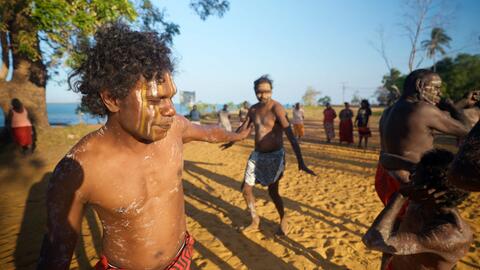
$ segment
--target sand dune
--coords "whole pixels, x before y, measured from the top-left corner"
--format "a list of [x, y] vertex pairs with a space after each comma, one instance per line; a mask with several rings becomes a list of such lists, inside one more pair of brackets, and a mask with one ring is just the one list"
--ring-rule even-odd
[[[307, 137], [302, 145], [305, 160], [318, 175], [314, 177], [298, 171], [296, 161], [291, 149], [287, 146], [287, 169], [280, 185], [280, 192], [284, 197], [286, 211], [290, 218], [290, 228], [288, 236], [274, 236], [280, 220], [265, 188], [256, 189], [257, 210], [261, 216], [260, 232], [240, 233], [238, 227], [249, 224], [249, 214], [239, 190], [247, 158], [253, 146], [251, 138], [223, 152], [215, 145], [198, 142], [190, 143], [185, 146], [185, 170], [183, 175], [188, 229], [197, 241], [195, 247], [194, 269], [378, 269], [380, 253], [366, 250], [361, 241], [361, 237], [382, 207], [373, 187], [373, 181], [378, 155], [378, 137], [375, 129], [371, 148], [365, 151], [352, 147], [325, 144], [320, 122], [312, 120], [316, 118], [316, 112], [308, 114]], [[5, 152], [1, 154], [0, 179], [0, 269], [34, 269], [45, 228], [45, 187], [54, 165], [73, 143], [84, 134], [96, 127], [88, 126], [53, 128], [40, 133], [38, 152], [27, 159]], [[78, 244], [71, 269], [88, 269], [95, 264], [100, 252], [101, 226], [92, 211], [87, 211], [82, 230], [82, 237]], [[480, 197], [478, 193], [471, 196], [461, 207], [461, 213], [469, 221], [475, 232], [475, 240], [468, 253], [458, 265], [456, 269], [480, 269]]]

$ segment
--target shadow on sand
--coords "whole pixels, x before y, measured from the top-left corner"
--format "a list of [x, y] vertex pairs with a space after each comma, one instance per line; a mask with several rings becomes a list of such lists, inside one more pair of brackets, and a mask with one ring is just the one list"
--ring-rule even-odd
[[[46, 197], [47, 185], [53, 173], [49, 172], [44, 174], [40, 181], [34, 183], [30, 188], [26, 201], [19, 233], [17, 238], [15, 250], [13, 256], [16, 269], [35, 269], [39, 258], [43, 238], [46, 232], [47, 224]], [[97, 258], [101, 249], [101, 230], [94, 213], [90, 208], [86, 208], [85, 214], [83, 222], [87, 221], [88, 231], [85, 231], [85, 226], [82, 226], [81, 237], [79, 237], [74, 253], [80, 269], [92, 269], [90, 261], [96, 258], [88, 257], [87, 249], [84, 240], [84, 236], [91, 236]]]

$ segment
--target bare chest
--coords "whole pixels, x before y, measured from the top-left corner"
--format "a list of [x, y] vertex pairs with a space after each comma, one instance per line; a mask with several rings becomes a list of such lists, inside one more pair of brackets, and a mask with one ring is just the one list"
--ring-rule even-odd
[[274, 127], [276, 123], [276, 119], [275, 115], [270, 109], [264, 108], [261, 108], [253, 110], [253, 121], [255, 125], [255, 127], [257, 131], [270, 130]]
[[90, 198], [89, 202], [104, 211], [112, 213], [129, 214], [141, 214], [141, 210], [145, 208], [148, 204], [165, 205], [170, 201], [178, 199], [183, 192], [181, 183], [183, 166], [182, 147], [173, 147], [162, 152], [154, 151], [140, 155], [125, 155], [106, 162], [97, 170], [92, 173], [85, 173], [91, 186]]

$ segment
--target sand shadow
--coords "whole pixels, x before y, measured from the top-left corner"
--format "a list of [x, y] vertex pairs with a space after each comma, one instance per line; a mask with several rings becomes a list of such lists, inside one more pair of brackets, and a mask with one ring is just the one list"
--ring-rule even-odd
[[[202, 223], [199, 219], [195, 219], [205, 228], [210, 231], [212, 227], [220, 230], [227, 235], [229, 241], [225, 241], [220, 237], [218, 231], [216, 234], [212, 231], [210, 232], [214, 235], [228, 248], [239, 257], [242, 262], [250, 269], [259, 269], [267, 265], [273, 269], [285, 269], [282, 267], [292, 268], [292, 266], [286, 263], [281, 260], [282, 263], [278, 264], [279, 258], [269, 252], [264, 248], [248, 239], [241, 233], [237, 231], [236, 227], [247, 224], [250, 221], [248, 212], [223, 200], [211, 195], [210, 193], [197, 187], [188, 181], [184, 180], [185, 195], [201, 203], [206, 206], [214, 209], [230, 219], [232, 225], [228, 225], [223, 222], [214, 214], [205, 213], [212, 216], [207, 220], [216, 219], [215, 224]], [[261, 217], [261, 226], [260, 228], [265, 235], [270, 238], [276, 238], [276, 242], [298, 254], [302, 255], [316, 265], [322, 266], [326, 269], [347, 269], [346, 267], [338, 265], [324, 258], [314, 250], [308, 249], [299, 243], [286, 236], [276, 237], [275, 234], [279, 224]], [[250, 251], [255, 256], [261, 255], [262, 259], [262, 263], [257, 265], [252, 263], [258, 263], [256, 259], [249, 256]], [[263, 261], [264, 255], [270, 257], [267, 264]], [[242, 248], [245, 252], [239, 252]], [[201, 213], [192, 213], [196, 215]], [[211, 258], [207, 255], [204, 257]]]
[[226, 224], [216, 215], [200, 210], [188, 202], [185, 202], [185, 206], [186, 214], [205, 228], [221, 242], [226, 247], [236, 255], [248, 269], [261, 269], [266, 265], [273, 267], [270, 269], [295, 269], [293, 266], [288, 264], [258, 244], [237, 231], [231, 226]]
[[[199, 253], [202, 257], [206, 258], [213, 262], [216, 266], [223, 270], [234, 270], [234, 268], [232, 267], [223, 260], [217, 256], [217, 255], [202, 244], [200, 242], [196, 241], [194, 245], [194, 247], [195, 251]], [[192, 263], [192, 268], [193, 270], [197, 269], [201, 269], [205, 267], [205, 265], [203, 264], [199, 264], [194, 260]]]
[[44, 174], [40, 181], [33, 184], [30, 189], [26, 201], [22, 219], [14, 253], [14, 263], [16, 269], [30, 269], [35, 268], [40, 252], [43, 236], [45, 232], [47, 218], [46, 215], [46, 207], [45, 202], [47, 185], [52, 173], [50, 172]]
[[[325, 210], [300, 202], [295, 201], [284, 196], [282, 196], [285, 208], [296, 211], [304, 215], [307, 215], [315, 219], [325, 223], [331, 226], [336, 227], [343, 231], [345, 231], [358, 237], [363, 237], [363, 232], [353, 230], [345, 226], [345, 224], [350, 224], [368, 229], [368, 226], [362, 223], [350, 219], [343, 216], [337, 216]], [[231, 189], [240, 191], [240, 183], [237, 181], [227, 176], [219, 174], [198, 166], [196, 162], [185, 160], [184, 170], [191, 173], [189, 174], [196, 173], [202, 175], [215, 182]], [[258, 188], [254, 190], [256, 197], [270, 202], [271, 200], [266, 190]], [[335, 220], [334, 222], [324, 217], [328, 217]], [[284, 181], [287, 179], [283, 179], [280, 181]], [[308, 211], [303, 209], [302, 208], [308, 209]]]

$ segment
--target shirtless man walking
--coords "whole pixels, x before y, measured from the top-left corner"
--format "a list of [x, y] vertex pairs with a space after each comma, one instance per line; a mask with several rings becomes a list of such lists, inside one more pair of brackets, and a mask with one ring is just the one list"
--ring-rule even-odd
[[[238, 128], [237, 132], [242, 132], [253, 123], [255, 130], [255, 148], [249, 158], [245, 172], [244, 181], [241, 188], [252, 217], [252, 223], [243, 231], [257, 230], [259, 227], [260, 219], [256, 212], [255, 205], [255, 198], [253, 194], [253, 188], [256, 182], [268, 187], [269, 194], [272, 199], [279, 214], [281, 222], [278, 234], [286, 234], [288, 223], [284, 211], [283, 201], [279, 194], [279, 182], [282, 177], [285, 166], [285, 152], [283, 144], [283, 133], [285, 133], [291, 144], [296, 156], [299, 170], [302, 170], [310, 174], [315, 175], [304, 163], [300, 148], [287, 119], [284, 107], [278, 102], [272, 99], [272, 81], [266, 74], [254, 81], [254, 88], [256, 96], [259, 102], [250, 107], [246, 121]], [[223, 145], [224, 150], [234, 144], [231, 142]]]
[[172, 100], [176, 90], [171, 75], [173, 68], [170, 58], [170, 50], [156, 32], [140, 32], [131, 30], [124, 24], [116, 23], [100, 29], [95, 36], [95, 46], [88, 49], [86, 61], [69, 77], [74, 90], [82, 94], [82, 104], [88, 107], [92, 113], [109, 117], [104, 127], [82, 138], [58, 164], [48, 185], [47, 200], [48, 232], [44, 239], [38, 269], [68, 269], [80, 230], [83, 214], [88, 205], [97, 212], [103, 226], [103, 246], [102, 257], [94, 269], [190, 269], [193, 246], [193, 239], [186, 230], [183, 188], [182, 189], [183, 144], [195, 140], [214, 142], [236, 141], [245, 138], [250, 131], [246, 127], [240, 134], [227, 132], [216, 126], [202, 126], [193, 124], [181, 115], [176, 115]]
[[[446, 176], [447, 167], [453, 159], [453, 154], [445, 150], [431, 150], [424, 155], [411, 176], [412, 180], [411, 185], [402, 187], [399, 192], [395, 192], [392, 198], [387, 205], [377, 217], [362, 239], [368, 248], [380, 251], [391, 255], [382, 270], [415, 269], [450, 270], [468, 251], [470, 245], [473, 241], [471, 228], [458, 212], [456, 207], [468, 197], [468, 193], [455, 188], [448, 184]], [[407, 211], [401, 220], [396, 219], [407, 199], [410, 201]]]
[[[440, 76], [430, 70], [418, 69], [408, 75], [405, 81], [403, 94], [395, 104], [385, 110], [381, 118], [379, 127], [381, 143], [381, 149], [380, 160], [375, 178], [375, 189], [385, 206], [389, 199], [399, 188], [401, 183], [408, 183], [411, 170], [426, 151], [433, 149], [434, 131], [438, 131], [447, 134], [463, 137], [469, 132], [465, 124], [455, 119], [437, 107], [440, 100], [440, 89], [442, 82]], [[445, 103], [441, 105], [458, 119], [465, 119], [453, 104]], [[471, 106], [470, 100], [466, 105]]]

